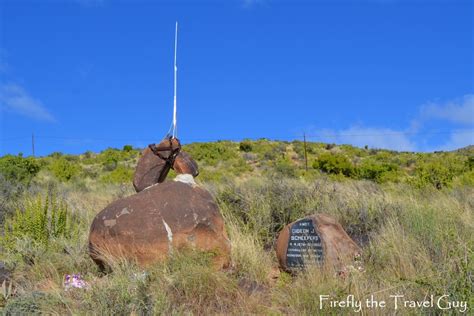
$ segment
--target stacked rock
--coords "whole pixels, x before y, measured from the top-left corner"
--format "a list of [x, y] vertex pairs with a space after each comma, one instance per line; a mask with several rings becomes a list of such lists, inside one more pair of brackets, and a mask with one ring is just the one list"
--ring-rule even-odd
[[[186, 153], [181, 151], [178, 139], [166, 139], [159, 144], [150, 146], [144, 150], [136, 168], [134, 183], [137, 193], [133, 195], [113, 202], [96, 215], [91, 226], [89, 238], [89, 251], [92, 259], [103, 268], [109, 258], [123, 258], [136, 261], [139, 265], [143, 266], [166, 259], [175, 249], [192, 248], [217, 253], [213, 260], [217, 269], [228, 265], [230, 254], [230, 244], [225, 230], [223, 218], [217, 205], [209, 192], [194, 183], [194, 176], [198, 175], [197, 163]], [[175, 181], [164, 181], [171, 167], [179, 174]]]

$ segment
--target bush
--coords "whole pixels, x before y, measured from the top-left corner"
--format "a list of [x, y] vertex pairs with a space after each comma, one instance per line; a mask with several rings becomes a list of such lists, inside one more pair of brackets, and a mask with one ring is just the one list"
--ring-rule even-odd
[[466, 165], [469, 171], [470, 170], [472, 171], [474, 168], [474, 156], [470, 156], [466, 162]]
[[275, 169], [276, 173], [282, 176], [288, 177], [292, 178], [297, 176], [297, 168], [294, 164], [293, 165], [289, 159], [278, 159], [275, 163]]
[[358, 178], [370, 180], [380, 183], [387, 182], [387, 181], [396, 182], [398, 177], [398, 167], [394, 164], [382, 162], [375, 162], [371, 160], [363, 160], [362, 162], [355, 170], [357, 174]]
[[54, 152], [49, 155], [47, 156], [55, 159], [57, 159], [63, 156], [63, 153], [59, 152]]
[[113, 171], [117, 166], [119, 161], [121, 160], [121, 156], [119, 150], [112, 148], [108, 148], [100, 154], [100, 159], [102, 162], [103, 167], [104, 171]]
[[124, 145], [122, 150], [126, 152], [131, 152], [133, 149], [134, 148], [130, 145]]
[[16, 182], [10, 181], [4, 178], [5, 177], [0, 173], [0, 225], [3, 225], [4, 219], [6, 214], [14, 212], [15, 206], [20, 200], [21, 195], [26, 188], [25, 185], [21, 184], [20, 182]]
[[29, 184], [34, 176], [38, 173], [40, 169], [40, 165], [33, 157], [25, 158], [18, 156], [8, 155], [0, 158], [0, 172], [6, 180], [13, 182], [19, 182], [25, 184]]
[[66, 203], [58, 200], [54, 193], [51, 193], [44, 199], [39, 195], [34, 198], [27, 199], [25, 203], [24, 209], [17, 209], [16, 212], [5, 220], [4, 236], [0, 238], [0, 242], [6, 249], [15, 250], [15, 244], [17, 239], [29, 238], [34, 242], [43, 247], [47, 248], [51, 239], [65, 236], [69, 236], [71, 231], [69, 223], [69, 218]]
[[239, 147], [240, 151], [247, 152], [253, 151], [252, 150], [252, 143], [249, 141], [242, 141], [241, 143], [240, 141]]
[[8, 301], [4, 309], [4, 315], [13, 315], [30, 315], [51, 314], [48, 312], [49, 306], [59, 306], [64, 304], [51, 294], [44, 292], [40, 292], [36, 291], [31, 293], [25, 294], [14, 298]]
[[447, 167], [442, 164], [438, 162], [430, 162], [428, 163], [421, 163], [416, 167], [415, 172], [415, 182], [417, 186], [421, 187], [429, 185], [433, 186], [438, 189], [441, 189], [450, 185], [453, 179], [454, 175]]
[[230, 142], [222, 141], [223, 142], [211, 143], [196, 143], [186, 146], [185, 149], [194, 159], [200, 163], [202, 162], [206, 164], [211, 166], [215, 166], [221, 161], [225, 161], [234, 159], [239, 158], [238, 153], [234, 144]]
[[352, 176], [354, 173], [354, 169], [351, 162], [345, 155], [336, 153], [322, 153], [318, 158], [313, 164], [313, 168], [318, 169], [324, 172], [331, 174], [341, 174], [348, 177]]
[[133, 177], [133, 171], [130, 169], [123, 166], [118, 166], [116, 169], [109, 173], [103, 176], [101, 180], [106, 183], [117, 183], [115, 184], [127, 183], [131, 182]]
[[55, 160], [50, 164], [49, 168], [55, 177], [59, 180], [64, 182], [68, 181], [75, 176], [80, 172], [80, 166], [67, 160], [63, 157], [60, 158]]

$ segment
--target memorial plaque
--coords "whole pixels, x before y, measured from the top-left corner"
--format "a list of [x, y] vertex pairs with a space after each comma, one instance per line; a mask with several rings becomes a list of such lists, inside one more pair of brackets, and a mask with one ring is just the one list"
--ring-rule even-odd
[[286, 256], [286, 264], [289, 269], [301, 269], [307, 266], [323, 264], [323, 248], [321, 239], [317, 232], [311, 219], [307, 218], [296, 222], [292, 225], [289, 234], [288, 246]]

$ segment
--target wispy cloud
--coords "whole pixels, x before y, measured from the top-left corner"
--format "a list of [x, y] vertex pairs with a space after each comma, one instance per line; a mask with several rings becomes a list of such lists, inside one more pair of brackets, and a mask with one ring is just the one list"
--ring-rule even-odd
[[[398, 129], [394, 129], [383, 127], [369, 127], [359, 124], [355, 124], [348, 128], [338, 130], [324, 129], [317, 129], [311, 128], [307, 130], [311, 140], [342, 144], [350, 144], [361, 147], [365, 146], [403, 151], [418, 151], [453, 150], [474, 144], [474, 134], [472, 128], [474, 125], [474, 94], [468, 94], [460, 98], [445, 102], [439, 103], [432, 102], [420, 107], [412, 121], [406, 128]], [[450, 131], [426, 131], [427, 122], [437, 120], [451, 123], [454, 128]], [[428, 144], [435, 139], [432, 138], [444, 134], [446, 141], [439, 143], [435, 146]], [[419, 137], [424, 134], [427, 137]]]
[[50, 122], [55, 122], [55, 119], [43, 105], [40, 101], [30, 96], [28, 92], [24, 88], [16, 84], [10, 83], [6, 84], [0, 85], [0, 110], [5, 111], [13, 112], [36, 120]]
[[397, 130], [386, 128], [368, 127], [358, 126], [353, 126], [346, 129], [336, 131], [327, 129], [315, 130], [310, 132], [311, 136], [316, 140], [330, 143], [351, 144], [360, 147], [368, 146], [372, 148], [382, 148], [403, 151], [412, 151], [416, 150], [416, 145], [409, 137], [408, 133], [405, 131]]
[[421, 112], [421, 120], [428, 120], [435, 119], [447, 121], [457, 124], [466, 125], [474, 125], [474, 95], [468, 94], [462, 98], [454, 100], [444, 103], [436, 103], [432, 102], [422, 107]]
[[435, 148], [433, 148], [427, 151], [441, 150], [448, 151], [457, 149], [465, 147], [469, 145], [473, 145], [474, 143], [474, 133], [470, 130], [454, 130], [450, 135], [449, 139], [442, 145]]

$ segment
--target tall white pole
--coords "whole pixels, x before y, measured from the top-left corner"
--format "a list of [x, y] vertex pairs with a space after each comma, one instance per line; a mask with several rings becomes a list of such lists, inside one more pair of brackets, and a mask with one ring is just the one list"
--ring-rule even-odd
[[176, 130], [177, 120], [177, 44], [178, 26], [178, 22], [176, 22], [175, 37], [175, 42], [174, 63], [174, 98], [173, 119], [173, 132], [172, 136], [175, 137], [177, 136]]

